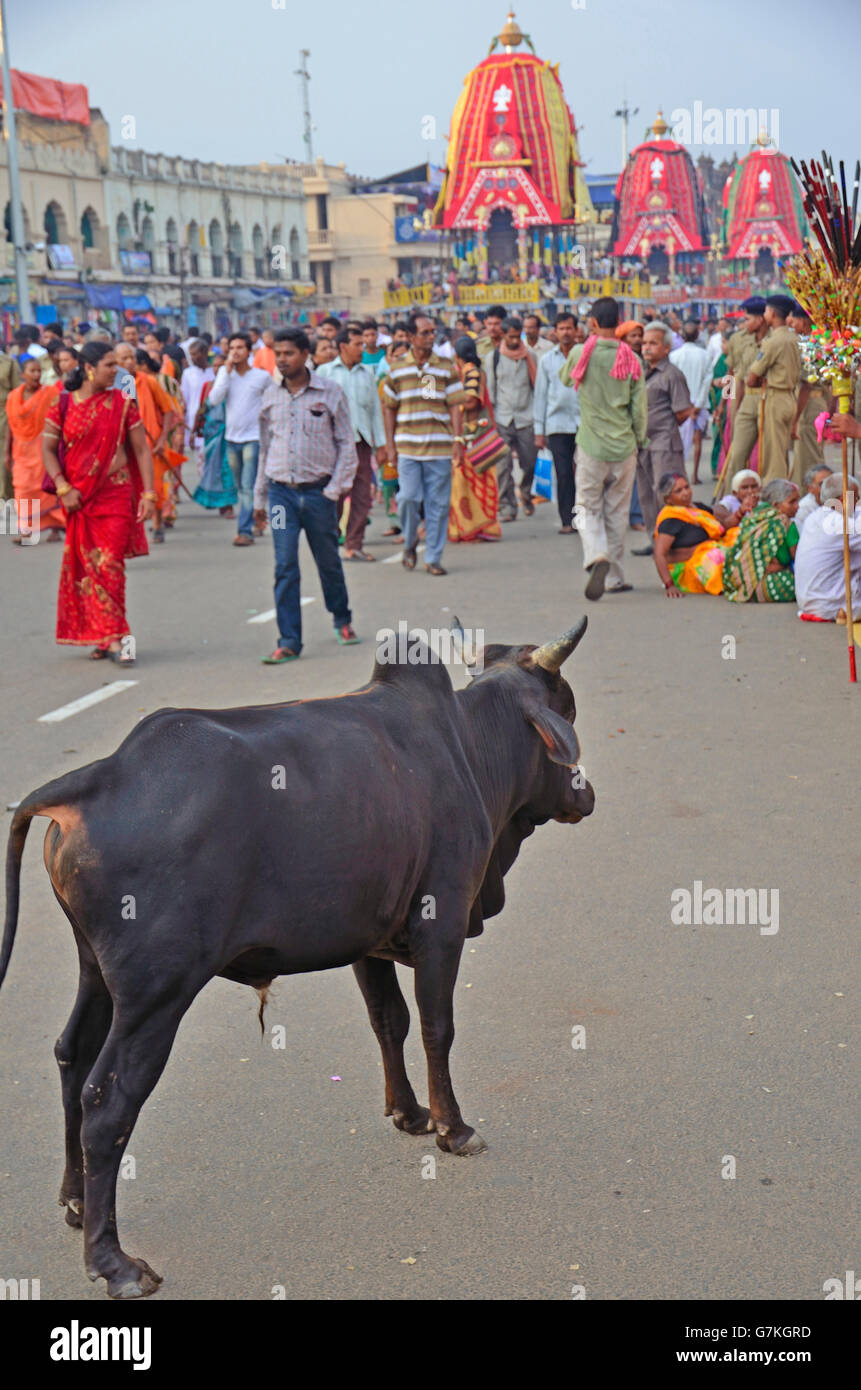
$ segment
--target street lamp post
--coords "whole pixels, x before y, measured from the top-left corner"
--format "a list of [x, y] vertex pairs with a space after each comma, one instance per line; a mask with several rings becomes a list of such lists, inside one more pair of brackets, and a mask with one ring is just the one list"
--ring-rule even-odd
[[15, 115], [8, 47], [8, 33], [5, 0], [0, 0], [0, 46], [2, 61], [3, 93], [3, 133], [7, 145], [10, 189], [10, 203], [15, 274], [18, 304], [19, 323], [30, 322], [32, 318], [27, 271], [27, 256], [21, 200]]

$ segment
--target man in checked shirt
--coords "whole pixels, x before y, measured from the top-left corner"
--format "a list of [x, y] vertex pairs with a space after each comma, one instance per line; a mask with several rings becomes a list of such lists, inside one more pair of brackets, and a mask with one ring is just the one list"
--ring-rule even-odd
[[266, 495], [276, 558], [274, 591], [279, 635], [277, 647], [262, 663], [276, 666], [297, 659], [302, 651], [302, 635], [298, 552], [300, 532], [304, 530], [321, 579], [326, 607], [333, 616], [336, 638], [344, 646], [360, 641], [354, 632], [338, 544], [337, 501], [351, 488], [358, 463], [347, 397], [335, 382], [325, 380], [307, 367], [311, 342], [299, 327], [277, 331], [273, 348], [281, 381], [272, 381], [262, 396], [260, 416], [260, 453], [254, 496], [254, 516], [259, 525], [266, 521]]

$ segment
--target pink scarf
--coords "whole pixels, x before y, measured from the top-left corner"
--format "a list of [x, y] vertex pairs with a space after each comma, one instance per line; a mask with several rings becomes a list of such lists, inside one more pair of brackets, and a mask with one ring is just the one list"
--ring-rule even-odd
[[[636, 381], [640, 378], [642, 370], [640, 360], [627, 343], [620, 341], [614, 364], [609, 376], [617, 380], [625, 380], [629, 377]], [[588, 337], [584, 345], [582, 353], [572, 373], [573, 388], [578, 389], [585, 375], [593, 351], [598, 341], [597, 336], [593, 334]]]

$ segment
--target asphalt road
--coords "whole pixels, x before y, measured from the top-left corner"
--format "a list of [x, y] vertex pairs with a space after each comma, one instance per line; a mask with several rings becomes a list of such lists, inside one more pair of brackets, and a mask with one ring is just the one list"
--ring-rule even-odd
[[[275, 670], [260, 665], [275, 629], [248, 619], [272, 606], [270, 541], [234, 551], [230, 525], [185, 503], [168, 544], [129, 566], [130, 612], [140, 654], [132, 687], [57, 724], [38, 717], [128, 673], [88, 664], [81, 651], [52, 643], [59, 546], [19, 549], [2, 540], [2, 806], [63, 771], [109, 753], [143, 715], [165, 705], [224, 706], [339, 693], [367, 680], [377, 628], [447, 625], [452, 612], [492, 641], [539, 642], [557, 635], [589, 608], [589, 632], [565, 671], [576, 692], [583, 762], [598, 799], [590, 821], [537, 830], [508, 877], [508, 906], [465, 951], [457, 989], [453, 1079], [464, 1113], [491, 1145], [486, 1155], [464, 1160], [439, 1153], [431, 1139], [403, 1136], [384, 1117], [379, 1053], [350, 970], [278, 980], [266, 1022], [287, 1028], [286, 1050], [260, 1037], [253, 991], [224, 981], [210, 982], [186, 1016], [166, 1070], [129, 1142], [136, 1175], [118, 1184], [121, 1242], [166, 1277], [157, 1299], [268, 1299], [279, 1284], [291, 1299], [568, 1299], [578, 1283], [590, 1299], [822, 1299], [824, 1280], [859, 1267], [851, 1194], [857, 1190], [857, 1010], [857, 739], [861, 694], [848, 685], [844, 634], [798, 622], [791, 607], [736, 607], [708, 597], [666, 602], [649, 559], [629, 561], [634, 593], [585, 603], [578, 540], [559, 536], [550, 506], [506, 529], [501, 545], [447, 549], [448, 579], [405, 574], [398, 563], [348, 568], [359, 647], [335, 644], [309, 553], [304, 551], [306, 650], [300, 663]], [[42, 1299], [104, 1299], [83, 1274], [80, 1233], [67, 1229], [56, 1201], [62, 1170], [62, 1114], [52, 1046], [73, 1004], [77, 965], [71, 932], [49, 890], [37, 821], [26, 847], [20, 932], [0, 1005], [0, 1277], [40, 1278]], [[767, 936], [755, 925], [672, 925], [671, 893], [698, 880], [708, 887], [778, 890], [780, 930]], [[415, 1007], [407, 1057], [420, 1099], [427, 1096]], [[585, 1026], [585, 1048], [572, 1048], [574, 1026]]]

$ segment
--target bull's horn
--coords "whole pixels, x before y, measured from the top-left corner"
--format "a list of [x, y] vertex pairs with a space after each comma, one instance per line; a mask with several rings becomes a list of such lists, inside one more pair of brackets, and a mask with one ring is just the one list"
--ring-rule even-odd
[[551, 673], [558, 672], [564, 662], [572, 653], [585, 633], [587, 626], [587, 619], [584, 615], [579, 622], [560, 638], [552, 642], [542, 645], [532, 653], [533, 664]]
[[459, 618], [453, 614], [450, 624], [451, 631], [459, 633], [462, 639], [465, 637], [465, 632]]

